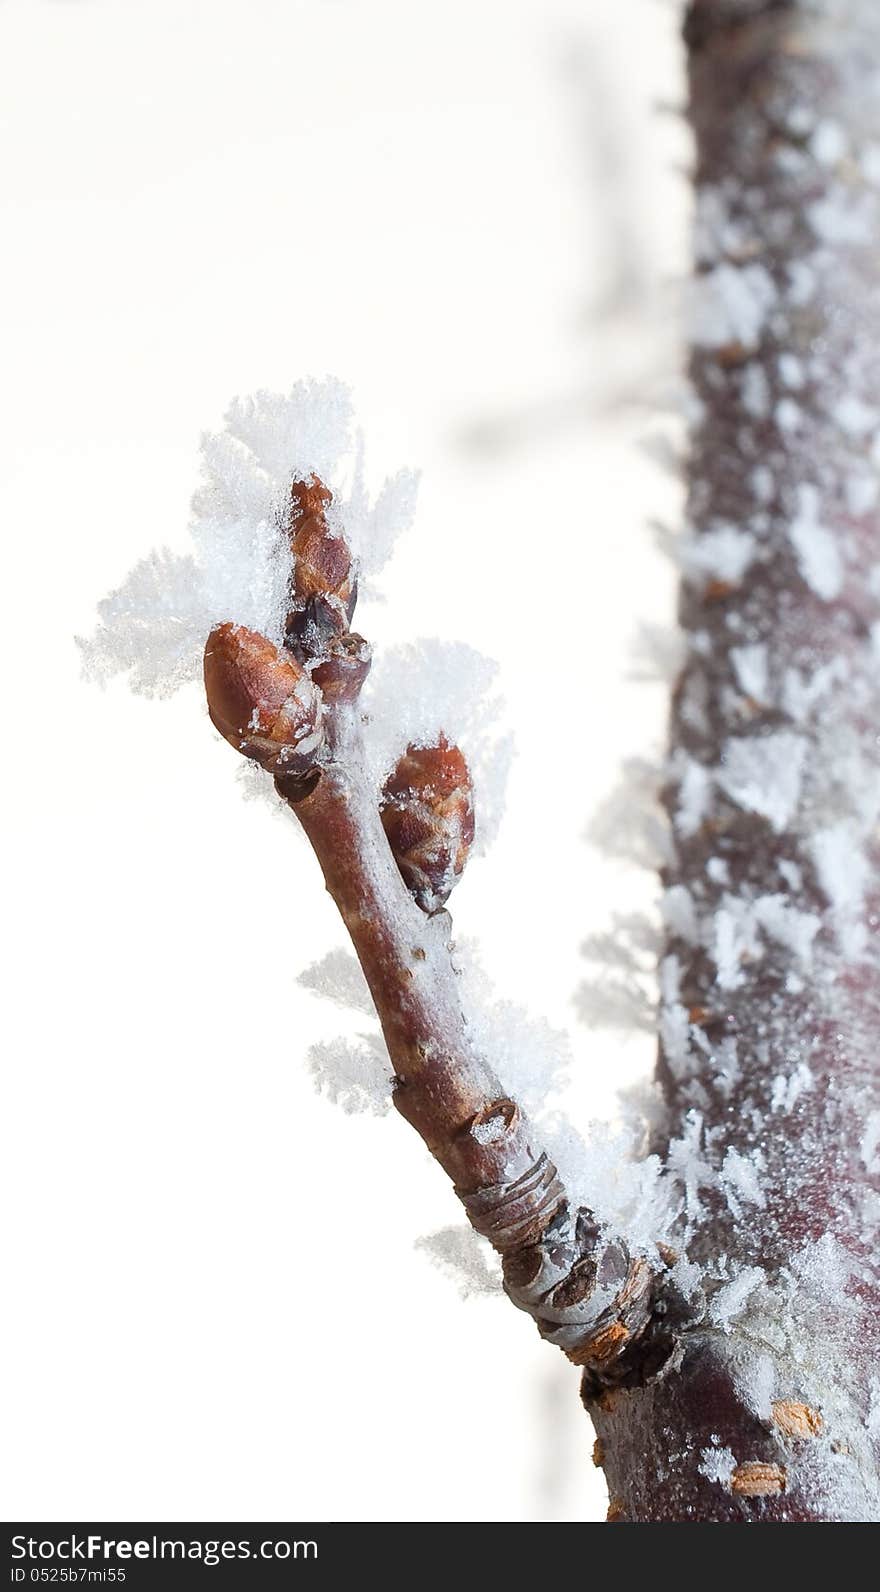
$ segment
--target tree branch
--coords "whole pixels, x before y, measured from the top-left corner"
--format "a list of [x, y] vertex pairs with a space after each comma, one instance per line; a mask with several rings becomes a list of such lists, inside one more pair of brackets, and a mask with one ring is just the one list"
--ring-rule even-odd
[[368, 777], [357, 708], [347, 704], [330, 709], [327, 757], [315, 788], [301, 800], [279, 779], [279, 792], [289, 799], [321, 866], [327, 887], [345, 922], [375, 1003], [395, 1074], [394, 1103], [452, 1180], [473, 1227], [491, 1242], [502, 1259], [505, 1289], [516, 1305], [533, 1316], [541, 1333], [601, 1379], [622, 1374], [625, 1354], [643, 1335], [651, 1319], [652, 1279], [649, 1267], [619, 1243], [607, 1241], [586, 1212], [571, 1212], [560, 1178], [531, 1125], [476, 1048], [461, 1006], [450, 941], [451, 920], [445, 910], [426, 916], [409, 893], [388, 844]]
[[877, 688], [878, 542], [880, 127], [880, 11], [868, 0], [695, 0], [687, 12], [691, 120], [696, 138], [697, 250], [691, 377], [696, 397], [680, 616], [688, 654], [673, 700], [667, 803], [676, 855], [664, 876], [667, 935], [658, 1076], [667, 1110], [657, 1149], [681, 1168], [687, 1186], [687, 1255], [694, 1268], [693, 1322], [679, 1344], [677, 1371], [594, 1406], [611, 1492], [625, 1520], [878, 1520], [880, 1285], [877, 1268], [880, 964], [877, 946], [880, 695]]
[[[474, 1039], [461, 1004], [450, 939], [451, 921], [446, 910], [425, 910], [447, 894], [462, 868], [472, 830], [469, 785], [462, 755], [444, 741], [421, 753], [410, 747], [385, 789], [395, 807], [384, 816], [367, 770], [358, 697], [370, 662], [367, 644], [347, 630], [354, 602], [350, 565], [338, 532], [323, 518], [330, 496], [320, 484], [295, 482], [290, 532], [296, 554], [308, 553], [307, 569], [295, 561], [286, 646], [279, 649], [255, 633], [228, 623], [214, 629], [205, 652], [205, 684], [212, 720], [231, 744], [269, 770], [308, 837], [359, 958], [381, 1023], [395, 1075], [393, 1101], [450, 1177], [470, 1221], [501, 1255], [505, 1289], [515, 1304], [533, 1316], [542, 1334], [601, 1385], [641, 1374], [646, 1355], [653, 1363], [670, 1352], [660, 1302], [649, 1264], [603, 1230], [587, 1211], [572, 1209], [558, 1173], [521, 1109], [507, 1094]], [[388, 836], [407, 851], [393, 853]]]

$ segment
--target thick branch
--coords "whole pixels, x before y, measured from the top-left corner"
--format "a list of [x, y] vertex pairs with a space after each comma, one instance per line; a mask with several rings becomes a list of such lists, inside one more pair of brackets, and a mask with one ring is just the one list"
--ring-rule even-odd
[[672, 712], [668, 805], [677, 856], [665, 876], [668, 932], [659, 1076], [668, 1112], [661, 1143], [687, 1179], [687, 1253], [703, 1285], [692, 1296], [696, 1320], [680, 1345], [680, 1370], [596, 1409], [611, 1487], [626, 1520], [864, 1520], [880, 1518], [878, 1474], [880, 1307], [876, 1254], [880, 1080], [876, 1059], [880, 990], [877, 903], [880, 699], [876, 681], [880, 368], [877, 240], [880, 229], [880, 13], [869, 0], [698, 0], [689, 7], [690, 113], [697, 143], [697, 278], [691, 374], [697, 400], [690, 467], [690, 520], [680, 612], [689, 651]]

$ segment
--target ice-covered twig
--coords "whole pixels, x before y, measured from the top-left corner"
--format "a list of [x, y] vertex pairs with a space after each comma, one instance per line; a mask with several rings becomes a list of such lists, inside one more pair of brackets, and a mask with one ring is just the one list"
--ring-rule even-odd
[[453, 1181], [473, 1228], [489, 1240], [501, 1257], [506, 1292], [537, 1321], [540, 1331], [601, 1384], [632, 1376], [643, 1353], [661, 1355], [652, 1270], [583, 1210], [571, 1208], [558, 1173], [521, 1108], [509, 1097], [464, 1015], [450, 946], [450, 919], [442, 905], [465, 865], [474, 824], [470, 779], [464, 757], [441, 736], [432, 746], [409, 747], [379, 794], [365, 749], [359, 696], [370, 665], [369, 646], [349, 630], [356, 594], [354, 566], [328, 490], [315, 478], [293, 482], [287, 513], [293, 558], [289, 611], [282, 646], [230, 620], [212, 630], [205, 649], [205, 687], [212, 721], [230, 743], [273, 775], [279, 794], [290, 804], [311, 844], [350, 935], [377, 1010], [394, 1071], [393, 1101]]

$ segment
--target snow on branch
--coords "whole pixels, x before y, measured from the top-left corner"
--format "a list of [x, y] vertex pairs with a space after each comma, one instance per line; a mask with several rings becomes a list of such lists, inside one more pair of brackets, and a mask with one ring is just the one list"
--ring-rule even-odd
[[[191, 555], [154, 554], [101, 606], [98, 632], [82, 645], [87, 668], [96, 679], [126, 671], [134, 689], [163, 695], [194, 677], [201, 649], [207, 704], [214, 729], [252, 765], [270, 776], [310, 842], [353, 942], [362, 976], [337, 952], [307, 970], [301, 982], [364, 1017], [373, 1006], [382, 1028], [311, 1046], [307, 1063], [319, 1089], [345, 1109], [383, 1110], [390, 1100], [422, 1137], [452, 1180], [473, 1228], [499, 1254], [510, 1298], [534, 1317], [542, 1333], [598, 1379], [622, 1376], [650, 1338], [655, 1356], [672, 1352], [654, 1302], [660, 1253], [648, 1228], [658, 1214], [658, 1167], [647, 1163], [621, 1198], [616, 1150], [583, 1171], [589, 1152], [552, 1103], [567, 1066], [567, 1048], [547, 1029], [487, 992], [477, 969], [452, 943], [444, 903], [467, 863], [474, 839], [485, 846], [498, 822], [512, 743], [501, 723], [494, 666], [466, 646], [447, 641], [389, 652], [374, 671], [371, 644], [351, 628], [361, 574], [381, 568], [396, 530], [412, 516], [414, 476], [401, 471], [370, 504], [363, 484], [362, 445], [354, 440], [350, 399], [340, 384], [301, 382], [285, 397], [262, 393], [231, 405], [225, 431], [203, 442], [204, 484], [194, 500]], [[634, 1215], [635, 1243], [613, 1229], [614, 1216], [627, 1211]], [[596, 1191], [592, 1213], [580, 1201], [585, 1181]]]

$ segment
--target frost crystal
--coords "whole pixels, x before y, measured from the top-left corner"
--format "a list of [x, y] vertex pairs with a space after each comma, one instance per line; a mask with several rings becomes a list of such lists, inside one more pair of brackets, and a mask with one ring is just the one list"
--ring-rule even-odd
[[728, 1329], [732, 1321], [741, 1315], [751, 1294], [764, 1279], [764, 1270], [759, 1267], [744, 1267], [734, 1279], [719, 1289], [712, 1299], [710, 1306], [710, 1318], [714, 1324], [724, 1330]]
[[761, 957], [762, 948], [756, 916], [752, 903], [725, 892], [712, 924], [713, 934], [712, 952], [717, 971], [717, 982], [722, 989], [736, 989], [743, 982], [742, 963]]
[[757, 549], [755, 537], [749, 532], [739, 530], [732, 526], [720, 526], [683, 541], [680, 552], [682, 566], [688, 575], [734, 583], [740, 581], [756, 555]]
[[676, 885], [666, 891], [663, 898], [662, 909], [664, 921], [673, 933], [691, 944], [698, 943], [699, 932], [697, 918], [693, 900], [687, 888], [682, 885]]
[[789, 535], [795, 550], [802, 575], [809, 586], [824, 600], [829, 601], [838, 596], [843, 585], [844, 573], [840, 552], [834, 537], [819, 521], [819, 495], [815, 487], [803, 483], [799, 490], [799, 513], [790, 526]]
[[163, 697], [199, 675], [205, 639], [215, 624], [230, 620], [256, 630], [281, 644], [287, 608], [292, 556], [282, 523], [292, 479], [318, 475], [334, 492], [332, 515], [342, 525], [360, 566], [374, 574], [386, 560], [397, 532], [408, 527], [414, 511], [415, 477], [407, 470], [388, 480], [372, 505], [363, 484], [360, 450], [355, 448], [351, 397], [345, 385], [329, 380], [297, 382], [287, 395], [262, 392], [230, 404], [224, 431], [202, 438], [202, 483], [193, 500], [190, 527], [192, 551], [183, 555], [161, 548], [137, 564], [121, 586], [99, 604], [99, 624], [93, 637], [80, 640], [86, 674], [100, 682], [126, 672], [133, 691]]
[[298, 975], [298, 982], [307, 989], [358, 1016], [371, 1019], [368, 1030], [351, 1038], [340, 1035], [327, 1042], [316, 1042], [307, 1052], [307, 1066], [317, 1090], [348, 1113], [361, 1112], [383, 1115], [390, 1109], [392, 1078], [391, 1065], [368, 988], [356, 958], [345, 950], [339, 949], [331, 952]]
[[307, 1064], [317, 1089], [347, 1113], [364, 1112], [382, 1116], [390, 1108], [392, 1075], [389, 1059], [382, 1039], [377, 1034], [350, 1040], [340, 1038], [328, 1043], [317, 1042], [308, 1051]]
[[866, 1169], [870, 1173], [880, 1172], [880, 1115], [880, 1111], [871, 1111], [867, 1117], [859, 1148], [860, 1157]]
[[475, 854], [485, 851], [497, 832], [503, 812], [507, 778], [513, 754], [513, 736], [503, 723], [504, 704], [497, 688], [497, 664], [464, 643], [428, 640], [385, 650], [375, 662], [361, 699], [369, 718], [366, 745], [373, 779], [378, 790], [408, 745], [433, 746], [440, 731], [464, 753], [475, 788], [476, 826]]
[[840, 124], [829, 118], [818, 123], [813, 132], [809, 142], [810, 152], [820, 164], [831, 166], [842, 160], [847, 151], [848, 141], [846, 132]]
[[797, 1101], [803, 1093], [807, 1092], [813, 1087], [813, 1077], [807, 1065], [801, 1062], [791, 1075], [777, 1074], [773, 1079], [771, 1089], [771, 1111], [792, 1111]]
[[689, 758], [685, 762], [679, 785], [675, 824], [676, 829], [683, 838], [688, 838], [696, 833], [710, 812], [713, 782], [711, 773], [705, 766]]
[[768, 685], [768, 658], [766, 644], [754, 644], [753, 645], [732, 649], [730, 656], [738, 683], [745, 694], [760, 703], [766, 700]]
[[858, 439], [863, 437], [870, 431], [876, 427], [878, 416], [876, 409], [864, 403], [855, 394], [847, 393], [840, 396], [834, 403], [829, 411], [832, 417], [843, 432], [850, 437]]
[[760, 341], [768, 313], [776, 301], [776, 288], [769, 273], [762, 265], [755, 263], [739, 268], [724, 261], [713, 270], [697, 277], [693, 285], [688, 330], [695, 345], [711, 348], [737, 344], [749, 349], [756, 347]]
[[813, 942], [821, 926], [821, 921], [818, 915], [796, 909], [783, 895], [766, 895], [756, 899], [754, 907], [758, 922], [769, 937], [789, 950], [802, 963], [810, 962]]
[[451, 1225], [416, 1240], [415, 1247], [426, 1254], [432, 1261], [455, 1285], [462, 1299], [498, 1294], [502, 1287], [500, 1264], [487, 1241], [479, 1237], [471, 1227], [460, 1224]]
[[734, 1210], [735, 1215], [740, 1214], [736, 1196], [746, 1203], [762, 1208], [765, 1204], [765, 1196], [759, 1182], [760, 1152], [753, 1152], [752, 1156], [746, 1156], [734, 1149], [729, 1149], [726, 1154], [720, 1174], [721, 1182], [726, 1186], [728, 1200]]
[[707, 1447], [702, 1450], [698, 1470], [709, 1480], [715, 1482], [729, 1491], [732, 1477], [737, 1463], [734, 1454], [728, 1447]]
[[298, 974], [297, 981], [304, 987], [347, 1009], [375, 1018], [375, 1008], [361, 968], [355, 956], [341, 948], [327, 953], [320, 961], [313, 964]]
[[812, 851], [820, 886], [830, 902], [841, 946], [848, 955], [858, 956], [864, 948], [866, 933], [864, 923], [860, 921], [865, 893], [870, 875], [870, 864], [859, 843], [854, 825], [845, 820], [817, 832], [813, 840]]
[[717, 777], [726, 794], [738, 805], [766, 817], [777, 832], [784, 830], [795, 813], [800, 795], [801, 777], [806, 751], [806, 742], [801, 736], [785, 731], [760, 737], [740, 737], [728, 740], [724, 749], [722, 766]]

